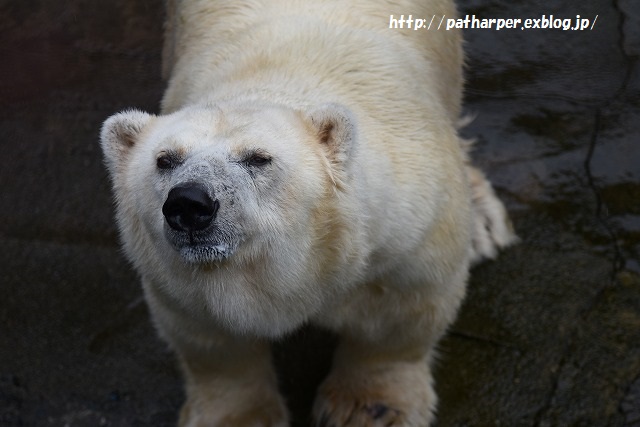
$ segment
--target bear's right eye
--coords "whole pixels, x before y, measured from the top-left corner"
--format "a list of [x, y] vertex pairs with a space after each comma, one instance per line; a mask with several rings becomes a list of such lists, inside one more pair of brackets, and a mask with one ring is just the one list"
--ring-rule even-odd
[[157, 168], [163, 170], [172, 169], [174, 166], [174, 159], [167, 153], [162, 153], [157, 157], [156, 162]]

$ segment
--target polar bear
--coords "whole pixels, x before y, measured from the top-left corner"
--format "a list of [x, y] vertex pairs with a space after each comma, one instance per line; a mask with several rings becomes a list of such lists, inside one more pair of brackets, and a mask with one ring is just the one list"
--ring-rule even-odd
[[483, 174], [469, 163], [467, 145], [456, 133], [460, 115], [462, 50], [459, 32], [389, 28], [389, 15], [454, 16], [455, 6], [448, 0], [413, 1], [353, 0], [348, 6], [337, 0], [169, 0], [163, 64], [169, 81], [160, 116], [129, 109], [110, 117], [102, 126], [101, 143], [115, 196], [117, 221], [125, 252], [139, 274], [155, 326], [177, 355], [186, 379], [186, 400], [179, 419], [180, 426], [288, 426], [288, 414], [270, 360], [269, 343], [309, 322], [336, 332], [340, 337], [331, 372], [319, 388], [312, 413], [317, 426], [427, 426], [433, 420], [436, 402], [430, 366], [436, 344], [454, 318], [464, 295], [470, 263], [494, 253], [514, 240], [504, 208]]

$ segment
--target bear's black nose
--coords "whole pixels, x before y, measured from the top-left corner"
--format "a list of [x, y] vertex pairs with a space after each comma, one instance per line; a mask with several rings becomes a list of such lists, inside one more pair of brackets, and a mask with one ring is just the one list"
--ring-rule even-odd
[[169, 226], [173, 229], [179, 231], [186, 231], [190, 232], [202, 230], [209, 226], [214, 219], [219, 208], [219, 202], [212, 199], [203, 187], [195, 183], [187, 183], [175, 187], [171, 189], [163, 206], [162, 211]]

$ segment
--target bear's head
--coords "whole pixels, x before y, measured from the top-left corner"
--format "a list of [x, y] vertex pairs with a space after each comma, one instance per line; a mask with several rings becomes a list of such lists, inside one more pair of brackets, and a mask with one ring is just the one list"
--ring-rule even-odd
[[318, 209], [327, 208], [317, 205], [331, 197], [326, 190], [339, 191], [349, 180], [349, 162], [355, 142], [353, 119], [347, 108], [334, 104], [326, 104], [305, 113], [275, 106], [255, 108], [231, 108], [227, 110], [222, 106], [191, 107], [166, 116], [156, 116], [133, 110], [114, 115], [105, 122], [101, 135], [101, 143], [116, 195], [118, 210], [128, 217], [118, 216], [121, 227], [130, 228], [126, 223], [136, 222], [135, 230], [120, 230], [124, 233], [147, 233], [154, 245], [170, 247], [188, 263], [208, 263], [222, 261], [230, 257], [244, 244], [255, 251], [257, 247], [267, 250], [281, 246], [273, 242], [286, 233], [301, 238], [310, 238], [296, 233], [298, 229], [308, 230]]
[[[356, 136], [353, 116], [346, 108], [336, 104], [326, 104], [303, 111], [271, 105], [232, 105], [218, 104], [189, 107], [168, 115], [156, 116], [133, 110], [114, 115], [105, 122], [101, 135], [101, 144], [114, 189], [118, 224], [126, 254], [138, 269], [147, 275], [158, 269], [191, 271], [230, 271], [239, 266], [248, 282], [273, 281], [274, 288], [307, 286], [309, 278], [330, 270], [325, 265], [349, 254], [341, 253], [340, 245], [349, 245], [348, 229], [353, 222], [344, 218], [350, 210], [339, 206], [345, 192], [350, 192]], [[268, 288], [268, 283], [261, 285], [260, 292]]]

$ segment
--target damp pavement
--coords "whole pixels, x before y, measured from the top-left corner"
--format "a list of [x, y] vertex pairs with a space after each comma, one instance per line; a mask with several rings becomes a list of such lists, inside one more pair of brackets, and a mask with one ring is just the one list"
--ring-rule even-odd
[[[587, 18], [592, 28], [580, 31], [534, 28], [527, 30], [465, 29], [467, 58], [466, 112], [476, 117], [463, 134], [476, 140], [474, 159], [488, 174], [508, 208], [522, 242], [473, 270], [466, 301], [456, 322], [440, 346], [436, 377], [439, 397], [438, 426], [640, 426], [640, 66], [640, 4], [635, 0], [600, 0], [551, 2], [471, 0], [461, 3], [461, 12], [481, 18]], [[109, 184], [98, 145], [99, 127], [108, 115], [131, 106], [156, 113], [164, 86], [160, 73], [163, 10], [161, 1], [0, 0], [0, 421], [0, 426], [172, 426], [183, 399], [182, 383], [172, 357], [152, 329], [136, 276], [119, 251]], [[294, 426], [306, 426], [314, 389], [328, 369], [334, 337], [307, 328], [274, 347], [282, 386], [292, 410]]]

